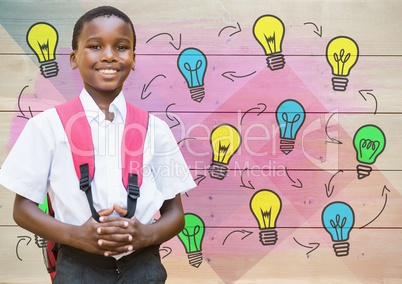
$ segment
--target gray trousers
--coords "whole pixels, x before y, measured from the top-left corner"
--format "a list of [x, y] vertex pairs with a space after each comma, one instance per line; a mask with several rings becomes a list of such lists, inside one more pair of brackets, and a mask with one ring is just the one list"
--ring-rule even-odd
[[165, 283], [167, 276], [166, 270], [161, 262], [159, 251], [159, 246], [152, 246], [141, 249], [134, 252], [117, 260], [112, 257], [106, 257], [99, 255], [91, 254], [75, 248], [62, 245], [59, 250], [57, 259], [56, 276], [53, 283], [58, 284], [70, 284], [117, 283], [121, 284], [126, 283], [142, 284], [149, 283]]

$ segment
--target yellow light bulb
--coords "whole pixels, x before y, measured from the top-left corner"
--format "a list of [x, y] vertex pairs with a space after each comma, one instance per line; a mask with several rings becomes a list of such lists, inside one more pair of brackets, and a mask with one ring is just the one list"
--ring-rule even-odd
[[260, 242], [264, 245], [272, 245], [276, 244], [278, 238], [277, 236], [276, 225], [277, 219], [280, 213], [282, 205], [280, 197], [274, 192], [266, 189], [262, 189], [255, 193], [252, 197], [250, 201], [250, 208], [252, 212], [258, 223], [260, 231]]
[[213, 153], [212, 162], [209, 171], [211, 177], [213, 178], [222, 180], [226, 177], [228, 169], [227, 165], [229, 164], [230, 160], [240, 147], [242, 140], [241, 136], [238, 130], [233, 126], [229, 124], [221, 124], [214, 129], [211, 133], [210, 141]]
[[281, 54], [282, 50], [282, 43], [284, 36], [285, 30], [283, 22], [275, 16], [271, 15], [264, 15], [259, 17], [254, 24], [253, 31], [254, 36], [260, 44], [264, 50], [267, 57], [267, 66], [272, 70], [276, 70], [284, 68], [285, 63], [284, 56]]
[[332, 69], [332, 73], [335, 77], [332, 78], [333, 90], [338, 91], [345, 91], [347, 87], [348, 81], [347, 76], [349, 76], [351, 68], [356, 64], [359, 55], [359, 51], [357, 43], [353, 39], [344, 36], [340, 36], [333, 39], [328, 43], [326, 53], [326, 57], [328, 62]]
[[27, 33], [27, 42], [30, 47], [34, 52], [38, 59], [40, 66], [41, 74], [46, 78], [57, 76], [59, 70], [57, 62], [55, 61], [56, 55], [56, 51], [58, 40], [58, 34], [56, 29], [52, 25], [42, 22], [38, 22], [40, 23], [36, 23], [30, 27]]

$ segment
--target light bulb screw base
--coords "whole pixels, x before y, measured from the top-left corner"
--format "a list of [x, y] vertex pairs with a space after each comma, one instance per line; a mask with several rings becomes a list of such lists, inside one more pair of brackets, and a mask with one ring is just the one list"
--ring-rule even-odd
[[277, 54], [268, 55], [266, 59], [268, 68], [269, 68], [273, 71], [281, 69], [283, 69], [285, 64], [284, 55], [283, 55], [280, 53], [275, 53]]
[[40, 66], [40, 70], [43, 77], [48, 78], [57, 76], [59, 71], [58, 64], [56, 61], [49, 61], [42, 63]]
[[294, 140], [286, 139], [281, 139], [280, 142], [280, 150], [286, 155], [293, 151], [295, 142]]
[[190, 92], [192, 100], [193, 100], [199, 103], [202, 101], [205, 96], [205, 91], [203, 86], [198, 86], [200, 87], [194, 87], [190, 88]]
[[349, 255], [349, 251], [350, 245], [348, 242], [339, 242], [341, 243], [337, 243], [333, 244], [333, 248], [336, 255], [338, 257], [348, 256]]
[[357, 171], [358, 179], [362, 179], [369, 176], [372, 170], [372, 167], [367, 165], [360, 164], [356, 166]]
[[278, 235], [276, 230], [272, 229], [265, 229], [260, 231], [259, 236], [260, 242], [265, 246], [271, 245], [275, 245], [278, 239]]
[[332, 82], [333, 90], [336, 91], [345, 91], [347, 87], [348, 83], [349, 80], [345, 77], [334, 77], [332, 78]]
[[194, 253], [190, 253], [186, 256], [188, 256], [188, 260], [190, 265], [197, 268], [200, 266], [203, 261], [203, 259], [202, 252], [192, 252]]
[[35, 240], [35, 244], [40, 248], [46, 248], [47, 243], [46, 239], [43, 238], [35, 234], [34, 238]]
[[228, 171], [228, 167], [225, 165], [219, 163], [213, 162], [210, 166], [209, 171], [210, 177], [215, 179], [222, 180], [227, 176]]

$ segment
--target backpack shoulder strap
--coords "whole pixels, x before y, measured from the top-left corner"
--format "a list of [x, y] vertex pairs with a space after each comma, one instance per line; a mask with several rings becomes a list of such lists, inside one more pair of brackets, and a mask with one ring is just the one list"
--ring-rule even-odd
[[81, 175], [80, 169], [80, 165], [88, 164], [90, 181], [93, 179], [94, 171], [94, 150], [91, 130], [84, 110], [79, 97], [75, 97], [74, 99], [55, 107], [62, 123], [69, 142], [74, 164], [75, 170], [78, 177]]
[[139, 189], [142, 184], [143, 176], [143, 156], [145, 140], [148, 126], [149, 115], [147, 111], [141, 109], [127, 103], [127, 111], [121, 149], [122, 165], [122, 182], [128, 193], [127, 200], [127, 206], [128, 210], [125, 217], [130, 218], [134, 216], [136, 205], [136, 201], [140, 194]]
[[97, 221], [99, 221], [99, 215], [93, 206], [93, 202], [91, 190], [91, 182], [94, 176], [95, 165], [94, 164], [94, 149], [90, 125], [89, 124], [79, 96], [71, 100], [55, 107], [62, 123], [69, 142], [74, 165], [75, 171], [80, 183], [80, 188], [86, 194], [93, 218]]

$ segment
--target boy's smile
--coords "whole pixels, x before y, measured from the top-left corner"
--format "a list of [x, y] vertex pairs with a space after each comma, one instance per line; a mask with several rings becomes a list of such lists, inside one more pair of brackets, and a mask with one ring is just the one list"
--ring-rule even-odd
[[73, 69], [78, 68], [81, 74], [85, 88], [97, 103], [109, 103], [118, 95], [122, 88], [124, 82], [133, 68], [134, 70], [135, 54], [133, 49], [134, 45], [134, 36], [129, 24], [116, 17], [112, 16], [110, 17], [98, 17], [89, 22], [85, 23], [81, 34], [78, 39], [78, 48], [71, 53], [70, 58], [70, 62]]

